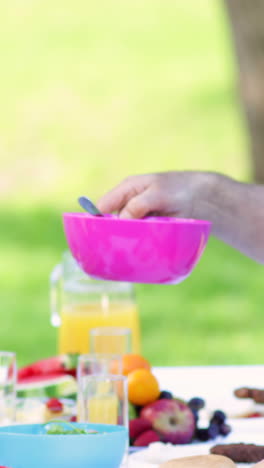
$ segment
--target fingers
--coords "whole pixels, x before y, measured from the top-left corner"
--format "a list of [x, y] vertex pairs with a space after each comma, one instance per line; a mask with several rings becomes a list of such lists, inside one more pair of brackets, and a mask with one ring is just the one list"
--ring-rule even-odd
[[136, 218], [141, 218], [150, 214], [154, 212], [159, 212], [162, 208], [162, 202], [157, 193], [150, 189], [148, 189], [140, 194], [130, 199], [123, 209], [121, 210], [120, 215], [121, 218], [131, 219]]
[[129, 177], [123, 181], [116, 187], [112, 190], [103, 196], [97, 203], [98, 209], [103, 213], [111, 213], [116, 211], [120, 212], [133, 197], [135, 197], [147, 188], [150, 180], [148, 176], [133, 176]]

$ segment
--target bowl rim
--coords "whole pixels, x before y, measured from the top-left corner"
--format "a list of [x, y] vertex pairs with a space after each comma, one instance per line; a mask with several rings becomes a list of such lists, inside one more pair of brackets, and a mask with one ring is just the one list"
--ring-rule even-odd
[[[35, 437], [49, 439], [54, 439], [55, 436], [58, 440], [62, 438], [65, 440], [65, 434], [51, 434], [39, 433], [41, 434], [22, 432], [15, 432], [16, 427], [20, 428], [37, 427], [43, 427], [49, 423], [40, 424], [36, 423], [37, 424], [19, 424], [4, 426], [0, 426], [0, 439], [2, 435], [3, 436], [28, 437]], [[89, 429], [99, 429], [105, 430], [113, 428], [116, 429], [112, 431], [110, 430], [106, 432], [99, 432], [99, 434], [85, 434], [85, 438], [88, 437], [90, 441], [92, 437], [105, 437], [110, 435], [116, 436], [114, 435], [124, 434], [128, 435], [128, 429], [124, 426], [103, 424], [83, 423], [70, 423], [72, 424], [76, 424], [78, 427], [89, 426]], [[66, 437], [74, 440], [79, 437], [84, 435], [84, 434], [67, 434]]]
[[168, 224], [168, 221], [173, 224], [178, 225], [186, 225], [205, 226], [209, 227], [212, 225], [212, 221], [207, 220], [188, 218], [157, 216], [151, 216], [144, 218], [135, 218], [131, 219], [125, 218], [119, 218], [117, 215], [107, 214], [104, 216], [94, 216], [84, 212], [63, 212], [63, 219], [71, 218], [92, 219], [101, 222], [103, 221], [108, 223], [114, 221], [114, 222], [118, 221], [122, 223], [144, 223], [146, 218], [148, 220], [148, 224], [156, 223], [157, 224], [164, 224], [162, 225]]

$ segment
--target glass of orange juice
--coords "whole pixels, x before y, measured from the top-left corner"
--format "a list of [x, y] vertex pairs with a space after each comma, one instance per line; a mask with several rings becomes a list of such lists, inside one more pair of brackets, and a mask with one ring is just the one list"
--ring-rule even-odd
[[54, 268], [50, 278], [51, 288], [51, 321], [52, 325], [59, 327], [58, 334], [58, 350], [60, 354], [71, 353], [86, 354], [90, 352], [89, 343], [89, 333], [91, 329], [103, 327], [120, 327], [130, 329], [132, 338], [132, 352], [136, 353], [140, 353], [140, 330], [138, 309], [136, 304], [133, 285], [129, 283], [121, 282], [102, 281], [93, 279], [84, 273], [80, 268], [69, 252], [65, 252], [61, 263]]
[[104, 424], [122, 425], [128, 428], [128, 406], [127, 383], [127, 378], [120, 375], [106, 374], [85, 375], [79, 375], [78, 382], [78, 413], [77, 418], [79, 422], [97, 423]]

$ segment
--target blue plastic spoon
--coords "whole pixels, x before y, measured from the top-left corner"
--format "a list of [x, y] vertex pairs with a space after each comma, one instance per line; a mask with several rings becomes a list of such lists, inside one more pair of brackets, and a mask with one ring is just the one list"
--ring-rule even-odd
[[90, 199], [84, 196], [82, 196], [78, 198], [78, 201], [81, 207], [90, 214], [96, 216], [104, 216], [92, 202]]

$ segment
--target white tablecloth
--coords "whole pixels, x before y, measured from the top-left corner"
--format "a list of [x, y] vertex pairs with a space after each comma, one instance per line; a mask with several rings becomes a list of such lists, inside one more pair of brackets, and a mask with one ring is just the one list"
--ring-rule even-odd
[[218, 409], [224, 409], [232, 416], [236, 416], [236, 412], [245, 411], [253, 405], [249, 400], [240, 400], [234, 397], [233, 393], [234, 389], [244, 386], [260, 388], [264, 388], [264, 365], [258, 365], [254, 366], [212, 366], [190, 367], [157, 367], [152, 370], [158, 379], [162, 389], [172, 391], [175, 396], [188, 400], [193, 397], [197, 396], [205, 399], [209, 410]]
[[[193, 397], [197, 396], [205, 399], [207, 407], [209, 413], [216, 409], [221, 409], [227, 412], [230, 417], [235, 417], [244, 412], [253, 410], [257, 407], [250, 400], [239, 400], [233, 396], [234, 389], [244, 386], [260, 388], [264, 388], [264, 365], [257, 365], [255, 366], [212, 366], [190, 367], [157, 367], [152, 370], [159, 381], [161, 389], [171, 391], [175, 396], [188, 400]], [[230, 435], [231, 441], [252, 442], [264, 444], [264, 427], [263, 418], [256, 420], [241, 420], [233, 421], [234, 427], [233, 435]], [[193, 446], [178, 446], [180, 456], [194, 455], [200, 453], [209, 453], [209, 448], [205, 444], [201, 444], [198, 450]], [[137, 460], [132, 457], [129, 464], [129, 468], [151, 468], [151, 464], [146, 464]], [[154, 464], [152, 467], [156, 468], [159, 466]], [[199, 453], [194, 453], [196, 449]], [[247, 426], [247, 421], [250, 426]]]

